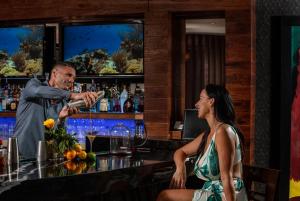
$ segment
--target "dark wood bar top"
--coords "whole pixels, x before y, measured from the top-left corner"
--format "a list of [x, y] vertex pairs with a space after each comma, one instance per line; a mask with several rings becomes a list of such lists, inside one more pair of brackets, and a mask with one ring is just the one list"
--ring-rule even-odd
[[[152, 185], [156, 182], [161, 183], [163, 177], [168, 182], [174, 170], [172, 156], [173, 152], [167, 151], [152, 151], [145, 153], [138, 152], [134, 154], [121, 156], [111, 155], [97, 155], [95, 163], [85, 163], [81, 162], [72, 164], [70, 161], [50, 161], [41, 163], [34, 161], [27, 161], [21, 162], [17, 165], [11, 165], [4, 168], [5, 172], [0, 172], [0, 200], [69, 200], [104, 200], [105, 195], [108, 200], [115, 200], [125, 193], [129, 196], [135, 196], [136, 190], [148, 185]], [[131, 193], [128, 195], [129, 190]]]
[[[81, 112], [83, 113], [74, 114], [71, 118], [95, 118], [112, 119], [143, 119], [143, 113], [110, 113], [106, 112], [98, 113], [85, 113]], [[0, 117], [16, 117], [16, 113], [14, 112], [10, 112], [6, 111], [8, 112], [0, 112]]]

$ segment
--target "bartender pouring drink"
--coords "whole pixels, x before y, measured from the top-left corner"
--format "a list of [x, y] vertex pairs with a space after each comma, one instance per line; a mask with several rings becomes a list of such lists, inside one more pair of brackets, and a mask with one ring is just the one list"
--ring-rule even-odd
[[55, 127], [64, 125], [64, 121], [66, 117], [78, 112], [78, 109], [74, 107], [67, 107], [67, 102], [71, 100], [84, 100], [85, 104], [88, 108], [93, 105], [97, 98], [97, 94], [95, 92], [75, 93], [71, 92], [76, 75], [74, 67], [68, 63], [57, 63], [52, 69], [49, 81], [42, 82], [35, 78], [28, 81], [25, 88], [22, 91], [16, 115], [16, 124], [14, 134], [14, 136], [18, 138], [18, 144], [20, 153], [23, 158], [27, 159], [36, 158], [37, 146], [39, 140], [44, 140], [44, 127], [43, 122], [47, 119], [51, 118], [55, 120], [56, 124]]

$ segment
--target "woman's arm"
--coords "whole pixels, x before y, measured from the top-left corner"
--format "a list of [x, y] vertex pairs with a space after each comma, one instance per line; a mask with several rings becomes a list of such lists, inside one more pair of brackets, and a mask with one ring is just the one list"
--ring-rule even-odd
[[203, 134], [201, 134], [191, 142], [176, 150], [176, 151], [174, 154], [174, 161], [176, 166], [176, 170], [173, 176], [170, 184], [170, 188], [185, 188], [186, 177], [186, 173], [185, 160], [188, 156], [196, 154], [199, 146], [202, 139]]
[[223, 187], [225, 196], [225, 200], [222, 201], [235, 201], [236, 199], [233, 181], [233, 163], [235, 151], [235, 136], [233, 132], [229, 126], [226, 130], [224, 127], [221, 127], [216, 134], [216, 138], [215, 139], [216, 143], [216, 147], [218, 154], [221, 177]]

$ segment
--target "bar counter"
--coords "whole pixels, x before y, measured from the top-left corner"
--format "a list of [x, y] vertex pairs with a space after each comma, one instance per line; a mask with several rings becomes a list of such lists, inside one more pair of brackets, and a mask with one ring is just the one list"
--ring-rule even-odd
[[22, 161], [18, 165], [6, 166], [2, 168], [5, 171], [0, 172], [0, 201], [9, 200], [31, 200], [50, 200], [117, 200], [154, 200], [158, 192], [167, 185], [174, 170], [172, 156], [174, 151], [167, 151], [156, 150], [144, 152], [136, 152], [131, 155], [112, 155], [101, 153], [97, 155], [95, 163], [87, 163], [80, 161], [75, 163], [68, 161], [49, 161], [39, 163], [35, 161]]

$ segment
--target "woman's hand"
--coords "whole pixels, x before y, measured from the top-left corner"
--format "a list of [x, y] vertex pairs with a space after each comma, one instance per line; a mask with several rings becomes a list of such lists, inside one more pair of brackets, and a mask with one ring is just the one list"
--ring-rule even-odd
[[175, 189], [183, 189], [185, 188], [186, 178], [186, 170], [185, 165], [181, 168], [177, 168], [171, 180], [170, 185], [169, 187]]
[[182, 189], [187, 187], [185, 187], [186, 179], [186, 170], [185, 161], [188, 156], [194, 155], [196, 154], [200, 143], [201, 143], [203, 135], [200, 135], [192, 141], [180, 148], [175, 151], [173, 158], [176, 165], [176, 170], [171, 180], [169, 188], [176, 188], [178, 189], [180, 188]]

